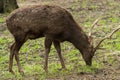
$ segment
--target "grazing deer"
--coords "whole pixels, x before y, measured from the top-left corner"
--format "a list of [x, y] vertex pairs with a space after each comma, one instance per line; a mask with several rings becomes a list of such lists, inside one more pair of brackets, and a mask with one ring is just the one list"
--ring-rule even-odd
[[[9, 71], [12, 73], [14, 73], [12, 69], [13, 63], [13, 58], [15, 55], [15, 59], [17, 63], [18, 69], [18, 70], [21, 74], [23, 72], [19, 59], [19, 53], [18, 53], [22, 45], [29, 39], [34, 39], [38, 38], [45, 37], [45, 44], [44, 42], [45, 48], [45, 59], [44, 70], [47, 71], [48, 71], [48, 57], [52, 43], [54, 44], [55, 49], [56, 49], [59, 56], [61, 62], [62, 68], [66, 68], [65, 65], [64, 61], [61, 54], [61, 50], [60, 43], [64, 41], [67, 41], [72, 43], [80, 52], [81, 53], [84, 60], [87, 65], [91, 65], [92, 63], [92, 57], [93, 57], [96, 50], [100, 44], [103, 40], [101, 40], [99, 44], [94, 48], [92, 44], [91, 43], [91, 32], [89, 37], [88, 37], [82, 29], [75, 21], [70, 13], [66, 10], [58, 6], [43, 5], [39, 5], [37, 6], [28, 7], [24, 8], [20, 8], [12, 12], [6, 21], [8, 30], [10, 31], [13, 36], [15, 41], [11, 47], [10, 50], [10, 56], [9, 67]], [[92, 25], [94, 26], [97, 22], [98, 20]], [[106, 39], [105, 37], [104, 39]]]

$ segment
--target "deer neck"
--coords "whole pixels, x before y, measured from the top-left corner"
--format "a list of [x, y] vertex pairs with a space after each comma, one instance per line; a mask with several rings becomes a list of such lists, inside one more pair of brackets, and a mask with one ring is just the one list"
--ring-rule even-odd
[[77, 30], [73, 31], [73, 35], [71, 36], [71, 40], [70, 41], [77, 49], [81, 51], [85, 49], [86, 47], [87, 49], [88, 44], [89, 44], [87, 35], [85, 34], [86, 33], [81, 30], [83, 29], [75, 29]]

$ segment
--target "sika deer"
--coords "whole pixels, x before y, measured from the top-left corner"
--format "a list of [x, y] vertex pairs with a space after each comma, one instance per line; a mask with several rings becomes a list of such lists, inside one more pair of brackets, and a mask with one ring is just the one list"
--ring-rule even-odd
[[93, 45], [90, 44], [89, 38], [82, 29], [75, 21], [70, 13], [66, 10], [62, 8], [57, 6], [44, 5], [40, 5], [36, 6], [28, 7], [24, 8], [20, 8], [11, 13], [9, 17], [8, 17], [6, 21], [8, 29], [11, 33], [13, 36], [15, 41], [11, 47], [10, 52], [10, 53], [9, 72], [14, 73], [12, 69], [13, 63], [13, 57], [15, 56], [16, 61], [17, 63], [18, 69], [20, 73], [23, 72], [22, 68], [20, 64], [19, 57], [19, 53], [18, 53], [22, 45], [29, 39], [34, 39], [42, 37], [45, 37], [45, 62], [44, 67], [45, 71], [48, 71], [48, 57], [52, 43], [53, 43], [56, 49], [59, 56], [61, 62], [62, 68], [66, 68], [65, 67], [64, 61], [61, 54], [61, 50], [60, 43], [64, 41], [68, 41], [72, 43], [80, 52], [82, 54], [83, 58], [87, 65], [91, 65], [92, 63], [92, 58], [96, 50], [94, 50]]

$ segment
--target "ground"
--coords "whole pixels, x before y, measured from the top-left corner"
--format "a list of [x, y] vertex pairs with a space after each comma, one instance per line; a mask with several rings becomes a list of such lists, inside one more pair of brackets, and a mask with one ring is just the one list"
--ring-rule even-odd
[[[6, 14], [0, 14], [0, 65], [0, 80], [120, 80], [120, 31], [114, 34], [111, 40], [106, 40], [101, 44], [100, 48], [96, 53], [93, 59], [93, 65], [90, 67], [85, 65], [85, 64], [81, 56], [78, 51], [73, 45], [68, 42], [65, 42], [61, 44], [62, 48], [62, 55], [64, 56], [66, 67], [67, 65], [67, 70], [59, 70], [61, 67], [57, 54], [53, 46], [52, 45], [51, 52], [49, 58], [49, 72], [45, 73], [43, 69], [44, 59], [44, 38], [31, 41], [27, 41], [21, 49], [20, 52], [20, 60], [24, 70], [25, 74], [23, 75], [19, 74], [17, 70], [17, 66], [15, 60], [13, 70], [15, 71], [15, 75], [10, 74], [8, 71], [9, 53], [9, 49], [12, 44], [14, 41], [12, 36], [6, 28], [5, 19], [9, 14], [8, 13]], [[18, 3], [20, 7], [22, 7], [32, 5], [47, 4], [58, 5], [64, 8], [70, 12], [73, 16], [76, 22], [81, 26], [87, 35], [93, 22], [98, 18], [100, 18], [100, 20], [96, 25], [94, 29], [92, 34], [94, 38], [94, 45], [96, 45], [99, 41], [102, 38], [108, 34], [113, 30], [120, 25], [120, 1], [118, 0], [18, 0]]]

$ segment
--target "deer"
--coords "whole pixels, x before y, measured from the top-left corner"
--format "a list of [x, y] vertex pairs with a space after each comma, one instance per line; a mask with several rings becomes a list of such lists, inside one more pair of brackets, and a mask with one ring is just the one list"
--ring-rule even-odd
[[[44, 69], [47, 73], [48, 71], [48, 59], [50, 51], [51, 45], [53, 44], [58, 54], [61, 64], [62, 68], [64, 69], [66, 68], [63, 57], [61, 53], [61, 48], [60, 43], [67, 41], [71, 43], [75, 46], [75, 48], [79, 50], [79, 51], [82, 55], [84, 62], [85, 60], [86, 65], [91, 66], [92, 64], [92, 59], [95, 53], [99, 46], [105, 39], [109, 39], [114, 33], [120, 29], [120, 27], [116, 29], [108, 36], [100, 40], [100, 42], [94, 47], [92, 43], [92, 38], [91, 34], [93, 34], [90, 32], [89, 36], [83, 31], [82, 27], [79, 26], [74, 19], [70, 12], [63, 8], [59, 6], [53, 5], [35, 5], [37, 6], [33, 6], [27, 7], [19, 8], [14, 11], [8, 16], [6, 20], [7, 28], [14, 38], [14, 42], [11, 46], [10, 48], [9, 65], [9, 72], [13, 73], [14, 75], [14, 71], [12, 70], [13, 64], [13, 60], [14, 56], [17, 63], [19, 73], [23, 73], [23, 71], [22, 67], [20, 63], [19, 56], [19, 51], [22, 46], [28, 39], [33, 40], [39, 38], [45, 37], [44, 46], [45, 44], [45, 58]], [[97, 19], [92, 25], [92, 26], [91, 30], [94, 26], [99, 20]]]

